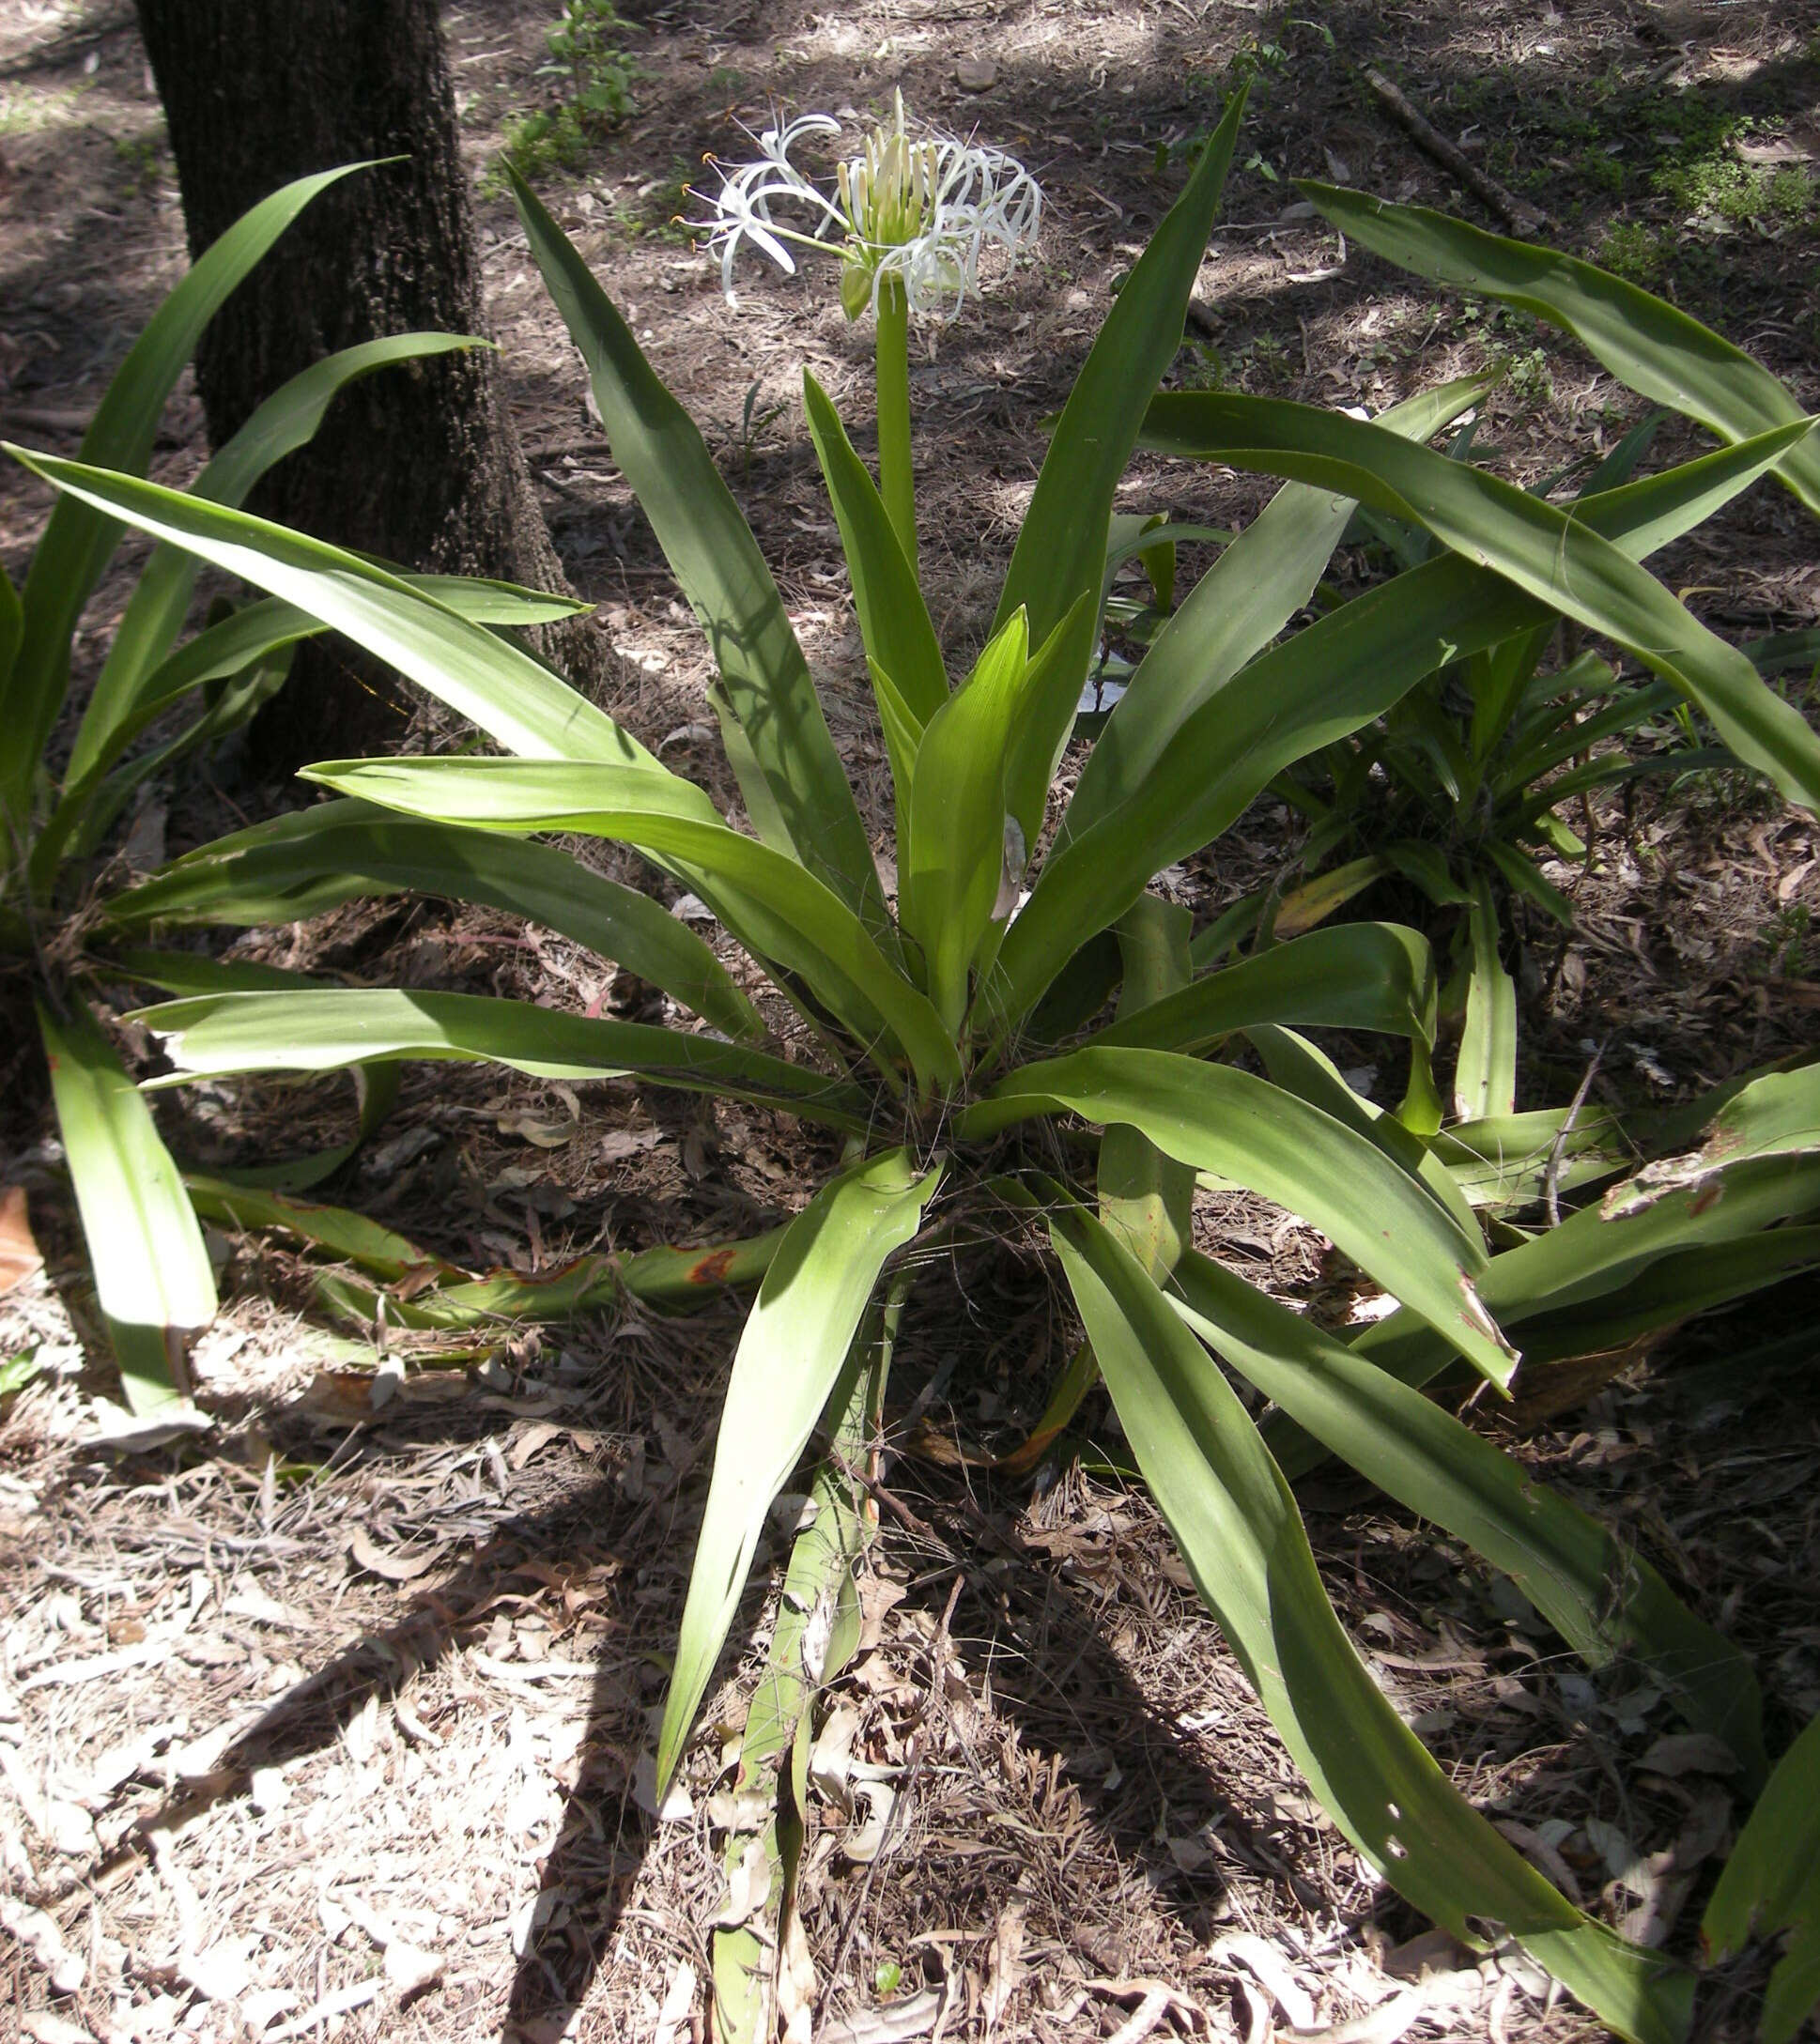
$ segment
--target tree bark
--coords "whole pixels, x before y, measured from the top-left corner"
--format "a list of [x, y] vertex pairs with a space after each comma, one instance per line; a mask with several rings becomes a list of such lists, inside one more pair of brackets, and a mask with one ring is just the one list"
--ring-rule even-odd
[[[219, 447], [274, 388], [326, 353], [409, 329], [486, 334], [468, 189], [458, 152], [453, 89], [434, 0], [135, 0], [141, 29], [166, 115], [193, 255], [198, 254], [255, 202], [290, 178], [359, 160], [402, 158], [348, 177], [314, 201], [208, 327], [194, 365], [211, 443]], [[549, 591], [566, 589], [505, 404], [494, 350], [479, 348], [365, 377], [337, 397], [314, 442], [272, 469], [248, 508], [319, 537], [423, 571], [499, 576]], [[383, 748], [399, 739], [411, 706], [400, 683], [332, 641], [306, 644], [285, 688], [254, 727], [254, 759], [262, 769], [286, 771], [311, 758]], [[539, 651], [590, 696], [604, 693], [609, 669], [602, 638], [583, 622], [549, 629]]]

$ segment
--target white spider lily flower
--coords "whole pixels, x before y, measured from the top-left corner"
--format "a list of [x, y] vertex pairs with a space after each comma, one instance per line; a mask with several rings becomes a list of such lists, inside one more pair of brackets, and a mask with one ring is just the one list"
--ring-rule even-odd
[[[891, 122], [871, 131], [859, 154], [840, 165], [833, 197], [787, 160], [791, 146], [801, 135], [838, 135], [841, 125], [827, 115], [809, 115], [759, 134], [760, 161], [721, 172], [719, 192], [695, 194], [713, 208], [705, 245], [720, 258], [722, 289], [731, 303], [733, 265], [742, 244], [748, 240], [790, 274], [796, 270], [791, 246], [840, 252], [843, 259], [841, 298], [850, 319], [877, 305], [887, 278], [900, 280], [908, 310], [923, 317], [952, 319], [979, 285], [979, 262], [983, 248], [995, 244], [1013, 255], [1035, 243], [1041, 221], [1041, 190], [1019, 162], [1001, 152], [942, 135], [910, 137], [900, 92]], [[778, 218], [780, 206], [796, 208], [795, 224]]]

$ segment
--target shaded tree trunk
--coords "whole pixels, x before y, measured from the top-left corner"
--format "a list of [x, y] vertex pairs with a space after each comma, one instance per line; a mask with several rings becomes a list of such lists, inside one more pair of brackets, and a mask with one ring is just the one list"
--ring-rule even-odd
[[[326, 353], [406, 329], [486, 333], [467, 185], [459, 159], [453, 93], [435, 0], [136, 0], [139, 23], [167, 117], [192, 252], [197, 254], [256, 201], [288, 179], [358, 160], [403, 158], [347, 178], [313, 202], [212, 322], [196, 355], [196, 377], [212, 445], [220, 446], [278, 385]], [[311, 446], [276, 466], [248, 508], [317, 536], [421, 570], [498, 576], [548, 590], [566, 588], [505, 406], [494, 351], [480, 349], [379, 373], [340, 394]], [[286, 771], [311, 758], [383, 748], [398, 740], [410, 706], [401, 684], [332, 640], [303, 647], [289, 682], [254, 728], [254, 758], [263, 768]], [[588, 695], [606, 686], [606, 648], [598, 634], [579, 623], [552, 628], [540, 650]]]

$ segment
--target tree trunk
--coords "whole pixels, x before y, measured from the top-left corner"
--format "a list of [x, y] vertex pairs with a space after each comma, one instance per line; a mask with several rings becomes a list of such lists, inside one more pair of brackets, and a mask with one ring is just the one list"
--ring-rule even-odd
[[[166, 114], [193, 255], [261, 198], [291, 178], [358, 160], [402, 158], [347, 178], [313, 202], [211, 323], [197, 352], [195, 372], [212, 444], [219, 447], [278, 385], [326, 353], [409, 329], [486, 334], [468, 191], [458, 154], [453, 94], [435, 0], [136, 0], [140, 25]], [[378, 373], [338, 396], [312, 445], [276, 466], [248, 507], [316, 536], [420, 570], [497, 576], [551, 591], [566, 589], [503, 398], [495, 353], [481, 349]], [[401, 684], [332, 640], [304, 646], [287, 684], [254, 728], [255, 761], [285, 772], [312, 758], [382, 749], [398, 740], [411, 706]], [[584, 622], [550, 629], [540, 650], [586, 694], [603, 694], [608, 673], [605, 643]]]

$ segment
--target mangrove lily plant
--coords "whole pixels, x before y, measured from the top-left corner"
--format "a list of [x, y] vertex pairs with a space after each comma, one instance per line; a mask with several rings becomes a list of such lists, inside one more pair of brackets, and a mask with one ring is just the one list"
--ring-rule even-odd
[[[1154, 875], [1214, 839], [1289, 762], [1380, 715], [1430, 672], [1574, 604], [1648, 662], [1673, 658], [1685, 687], [1761, 713], [1721, 654], [1632, 557], [1694, 515], [1684, 480], [1615, 501], [1597, 531], [1425, 447], [1483, 388], [1455, 385], [1367, 424], [1289, 405], [1152, 396], [1176, 350], [1238, 130], [1234, 104], [1114, 304], [1054, 431], [984, 647], [950, 676], [901, 529], [824, 392], [805, 377], [807, 421], [840, 529], [895, 790], [895, 889], [887, 885], [775, 582], [704, 445], [584, 263], [528, 188], [514, 185], [532, 254], [588, 366], [608, 439], [704, 631], [745, 829], [544, 667], [393, 576], [305, 537], [78, 463], [30, 458], [69, 495], [241, 575], [381, 654], [494, 740], [503, 755], [338, 761], [309, 770], [334, 800], [192, 854], [118, 905], [128, 922], [253, 920], [402, 885], [515, 906], [656, 982], [690, 1019], [663, 1028], [466, 994], [340, 989], [204, 994], [149, 1010], [178, 1075], [316, 1070], [402, 1058], [480, 1059], [566, 1081], [634, 1076], [789, 1114], [840, 1147], [826, 1180], [780, 1229], [691, 1267], [760, 1281], [733, 1360], [656, 1760], [660, 1794], [675, 1775], [736, 1616], [771, 1504], [818, 1436], [830, 1444], [808, 1482], [821, 1511], [798, 1542], [740, 1759], [714, 1992], [722, 2035], [759, 2036], [802, 1990], [800, 1929], [786, 1918], [800, 1844], [810, 1701], [854, 1643], [854, 1561], [869, 1518], [863, 1478], [904, 1293], [941, 1248], [1006, 1239], [1043, 1253], [1083, 1333], [1044, 1426], [1057, 1431], [1097, 1375], [1194, 1576], [1298, 1762], [1365, 1863], [1459, 1937], [1513, 1936], [1619, 2032], [1663, 2044], [1686, 2032], [1690, 1977], [1577, 1909], [1458, 1792], [1372, 1681], [1326, 1598], [1288, 1482], [1226, 1373], [1255, 1383], [1297, 1429], [1283, 1452], [1332, 1450], [1504, 1567], [1589, 1660], [1639, 1660], [1755, 1782], [1767, 1774], [1750, 1672], [1654, 1573], [1414, 1388], [1450, 1362], [1506, 1388], [1519, 1359], [1502, 1326], [1596, 1297], [1611, 1318], [1674, 1313], [1677, 1229], [1699, 1213], [1708, 1299], [1774, 1257], [1777, 1223], [1815, 1203], [1812, 1160], [1762, 1160], [1751, 1200], [1673, 1191], [1620, 1226], [1591, 1213], [1560, 1257], [1493, 1263], [1460, 1185], [1421, 1138], [1440, 1118], [1427, 1070], [1436, 993], [1425, 942], [1383, 924], [1318, 930], [1226, 970], [1207, 970], [1183, 913], [1149, 890]], [[1098, 639], [1116, 485], [1140, 435], [1225, 461], [1304, 468], [1159, 630], [1064, 805], [1056, 779]], [[1196, 1175], [1244, 1187], [1306, 1218], [1398, 1301], [1380, 1362], [1323, 1334], [1194, 1247]], [[1366, 490], [1437, 531], [1444, 556], [1285, 637]], [[655, 902], [536, 837], [549, 832], [621, 842], [706, 903], [745, 962], [737, 969]], [[1397, 1114], [1360, 1099], [1302, 1030], [1384, 1031], [1411, 1045], [1411, 1083]], [[1785, 778], [1817, 789], [1812, 741], [1757, 716]], [[1774, 436], [1702, 474], [1702, 491], [1741, 486], [1786, 444]]]
[[[175, 1396], [185, 1338], [216, 1312], [214, 1279], [192, 1200], [146, 1106], [95, 1014], [85, 984], [101, 962], [83, 944], [99, 934], [98, 908], [125, 877], [108, 846], [124, 811], [157, 776], [243, 726], [284, 681], [295, 644], [322, 629], [316, 617], [277, 600], [215, 607], [203, 630], [184, 638], [198, 561], [180, 546], [156, 548], [139, 576], [56, 773], [50, 763], [69, 683], [72, 636], [123, 535], [118, 522], [71, 496], [61, 499], [40, 537], [22, 592], [0, 570], [0, 976], [31, 988], [63, 1145], [91, 1253], [98, 1299], [131, 1405], [143, 1410]], [[81, 446], [84, 461], [143, 475], [168, 397], [209, 318], [308, 203], [349, 171], [339, 169], [284, 186], [234, 223], [178, 283], [136, 341], [100, 403]], [[479, 345], [446, 333], [404, 333], [347, 348], [312, 364], [264, 401], [196, 477], [191, 494], [217, 505], [238, 506], [271, 466], [313, 438], [331, 402], [350, 382], [397, 364]], [[418, 581], [474, 622], [529, 625], [572, 613], [571, 600], [443, 576]], [[132, 961], [116, 953], [111, 977], [132, 976]]]

